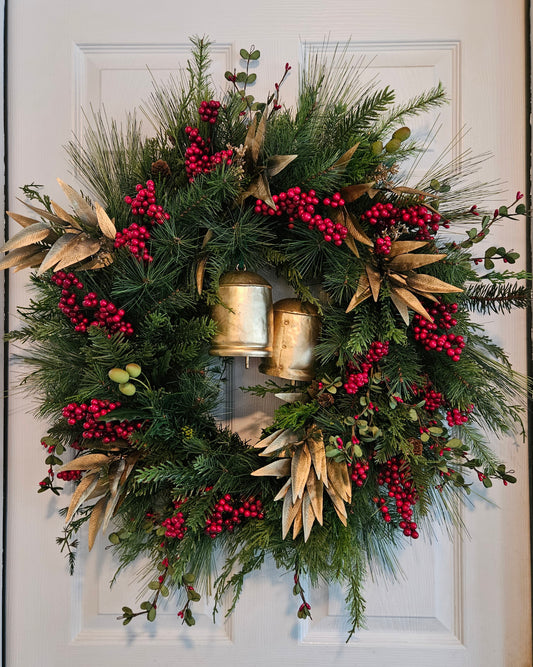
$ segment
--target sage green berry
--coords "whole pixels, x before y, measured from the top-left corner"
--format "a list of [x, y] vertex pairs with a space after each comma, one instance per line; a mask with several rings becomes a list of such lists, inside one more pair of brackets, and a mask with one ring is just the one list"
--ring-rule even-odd
[[393, 138], [385, 145], [385, 149], [387, 153], [393, 153], [397, 151], [400, 148], [401, 142], [399, 139], [395, 139]]
[[141, 374], [142, 370], [142, 369], [140, 365], [135, 363], [128, 363], [125, 368], [130, 377], [135, 378], [136, 378]]
[[125, 370], [118, 368], [112, 368], [108, 373], [109, 378], [114, 382], [120, 384], [129, 382], [130, 377], [129, 373]]
[[373, 155], [377, 155], [376, 156], [381, 154], [383, 150], [383, 142], [379, 140], [377, 140], [371, 144], [371, 148]]
[[396, 139], [402, 142], [406, 140], [410, 137], [411, 133], [410, 129], [407, 127], [403, 127], [398, 129], [393, 133], [393, 139]]
[[119, 384], [119, 391], [125, 395], [129, 396], [133, 396], [136, 392], [136, 386], [129, 382], [126, 382], [124, 383]]

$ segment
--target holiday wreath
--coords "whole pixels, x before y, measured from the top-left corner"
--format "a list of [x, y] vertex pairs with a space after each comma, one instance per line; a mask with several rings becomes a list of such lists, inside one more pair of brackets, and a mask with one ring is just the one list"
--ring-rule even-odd
[[[60, 494], [59, 481], [75, 483], [59, 544], [74, 565], [75, 535], [87, 523], [90, 549], [100, 528], [113, 531], [108, 537], [122, 568], [146, 556], [154, 569], [146, 584], [151, 593], [138, 612], [123, 606], [124, 625], [140, 614], [154, 621], [160, 597], [181, 594], [179, 617], [194, 625], [193, 604], [212, 583], [214, 550], [224, 553], [224, 562], [213, 581], [215, 610], [227, 593], [235, 606], [245, 577], [270, 556], [279, 568], [294, 573], [294, 595], [301, 597], [297, 617], [311, 616], [301, 580], [343, 583], [353, 632], [363, 616], [362, 583], [369, 566], [390, 567], [400, 543], [418, 538], [421, 518], [429, 529], [437, 514], [456, 521], [458, 501], [470, 493], [472, 482], [516, 481], [487, 445], [482, 430], [497, 435], [513, 431], [519, 422], [525, 381], [512, 370], [505, 354], [470, 317], [472, 311], [501, 313], [527, 304], [526, 274], [496, 267], [496, 260], [513, 265], [519, 253], [486, 244], [480, 257], [474, 250], [498, 221], [526, 213], [519, 192], [513, 205], [482, 215], [474, 203], [478, 192], [468, 179], [477, 160], [439, 161], [419, 183], [407, 185], [403, 165], [421, 154], [405, 120], [445, 101], [440, 85], [405, 104], [395, 104], [393, 90], [361, 85], [358, 70], [338, 52], [331, 66], [313, 57], [303, 73], [294, 110], [282, 107], [279, 91], [291, 68], [288, 64], [265, 103], [250, 95], [258, 49], [240, 50], [244, 71], [225, 72], [229, 90], [216, 102], [209, 75], [209, 42], [196, 37], [185, 76], [166, 85], [156, 84], [144, 111], [157, 129], [156, 136], [145, 140], [134, 117], [124, 130], [97, 113], [82, 143], [73, 140], [67, 147], [73, 166], [92, 194], [90, 199], [59, 181], [72, 207], [70, 214], [33, 185], [23, 188], [27, 205], [40, 219], [9, 213], [23, 228], [4, 245], [0, 269], [32, 267], [33, 301], [19, 311], [24, 323], [9, 339], [27, 345], [23, 359], [32, 368], [24, 382], [41, 397], [39, 413], [52, 424], [43, 440], [49, 469], [38, 490]], [[246, 389], [262, 396], [270, 392], [282, 399], [260, 441], [247, 443], [215, 418], [228, 356], [263, 356], [262, 371], [277, 379]], [[273, 304], [265, 272], [291, 288], [295, 297]], [[61, 455], [73, 452], [73, 460], [65, 464]]]

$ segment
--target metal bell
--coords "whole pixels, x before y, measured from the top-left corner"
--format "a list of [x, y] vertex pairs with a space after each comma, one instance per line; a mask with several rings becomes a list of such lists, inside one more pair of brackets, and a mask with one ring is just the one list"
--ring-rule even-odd
[[320, 332], [320, 320], [317, 308], [309, 303], [303, 303], [294, 297], [278, 301], [274, 305], [274, 330], [273, 353], [260, 365], [260, 371], [268, 375], [293, 380], [309, 381], [313, 379], [313, 354]]
[[211, 316], [217, 325], [218, 332], [213, 339], [210, 355], [220, 356], [267, 357], [272, 353], [273, 325], [272, 286], [258, 274], [247, 271], [231, 271], [222, 276], [219, 283], [219, 295], [221, 303], [213, 306]]

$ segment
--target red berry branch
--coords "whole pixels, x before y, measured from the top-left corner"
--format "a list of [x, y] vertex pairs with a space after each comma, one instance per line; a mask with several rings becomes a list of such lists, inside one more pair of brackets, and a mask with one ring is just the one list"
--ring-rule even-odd
[[108, 337], [117, 332], [121, 332], [126, 336], [131, 336], [134, 332], [131, 324], [124, 321], [125, 311], [118, 308], [113, 302], [103, 299], [99, 300], [96, 293], [90, 292], [83, 297], [81, 304], [79, 302], [80, 292], [85, 287], [74, 274], [60, 271], [53, 274], [50, 279], [56, 285], [62, 288], [58, 307], [69, 319], [74, 326], [75, 331], [85, 333], [91, 325], [104, 328], [108, 331]]

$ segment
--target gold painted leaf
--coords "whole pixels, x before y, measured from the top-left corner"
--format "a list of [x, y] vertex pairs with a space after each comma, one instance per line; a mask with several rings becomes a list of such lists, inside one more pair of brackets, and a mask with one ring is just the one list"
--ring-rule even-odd
[[345, 506], [343, 501], [336, 491], [333, 485], [330, 485], [326, 490], [334, 506], [336, 512], [343, 525], [347, 527], [347, 514]]
[[303, 525], [304, 537], [305, 542], [308, 540], [313, 524], [315, 520], [315, 516], [312, 504], [310, 498], [309, 493], [306, 491], [304, 494], [302, 502], [302, 513], [301, 511]]
[[463, 290], [436, 278], [432, 276], [424, 274], [411, 274], [407, 276], [407, 282], [409, 287], [423, 292], [438, 293], [445, 293], [462, 292]]
[[345, 168], [349, 163], [353, 155], [359, 146], [359, 142], [353, 146], [347, 151], [333, 164], [331, 168], [339, 168], [337, 169]]
[[42, 246], [31, 245], [20, 248], [11, 251], [0, 260], [0, 270], [12, 267], [43, 251], [42, 250]]
[[251, 144], [251, 153], [254, 164], [258, 162], [259, 155], [264, 143], [266, 132], [266, 127], [267, 117], [266, 113], [263, 113], [259, 122], [257, 126], [257, 129], [252, 139]]
[[297, 537], [301, 530], [303, 525], [303, 522], [302, 511], [299, 511], [294, 518], [293, 527], [293, 540]]
[[23, 261], [19, 262], [14, 271], [15, 273], [28, 267], [34, 268], [39, 266], [41, 262], [47, 254], [46, 250], [32, 255], [32, 256]]
[[88, 470], [94, 467], [100, 467], [110, 462], [111, 460], [106, 454], [88, 454], [79, 457], [60, 467], [60, 471], [81, 470]]
[[86, 200], [69, 185], [65, 183], [59, 178], [56, 180], [69, 200], [75, 212], [81, 220], [92, 226], [97, 226], [98, 222], [96, 214]]
[[41, 241], [54, 234], [53, 230], [48, 223], [42, 222], [38, 222], [30, 226], [24, 228], [18, 232], [11, 238], [0, 248], [0, 252], [7, 252], [7, 251], [31, 245], [40, 241]]
[[388, 264], [391, 269], [398, 272], [404, 273], [413, 269], [417, 268], [440, 261], [446, 258], [446, 254], [404, 254], [393, 258]]
[[291, 478], [289, 478], [285, 483], [273, 500], [275, 501], [283, 499], [288, 492], [292, 482]]
[[277, 398], [287, 403], [291, 403], [299, 401], [305, 401], [309, 396], [305, 393], [301, 392], [281, 392], [273, 395]]
[[19, 198], [16, 199], [20, 202], [40, 216], [50, 221], [62, 226], [64, 221], [58, 216], [50, 212], [45, 209], [38, 208]]
[[364, 231], [357, 220], [350, 215], [345, 217], [345, 225], [348, 230], [349, 234], [355, 238], [358, 241], [370, 247], [374, 245], [372, 241]]
[[296, 433], [290, 430], [285, 430], [264, 449], [265, 450], [258, 455], [263, 456], [269, 456], [276, 452], [281, 452], [281, 450], [285, 449], [291, 445], [297, 443], [299, 439]]
[[[111, 497], [114, 497], [117, 493], [120, 481], [123, 473], [126, 466], [126, 460], [123, 458], [121, 458], [118, 463], [115, 470], [109, 472], [109, 489]], [[114, 464], [112, 467], [115, 468]]]
[[341, 188], [340, 193], [342, 198], [346, 203], [350, 203], [357, 200], [357, 199], [366, 194], [371, 190], [375, 182], [366, 183], [353, 185]]
[[327, 471], [325, 449], [322, 432], [318, 429], [307, 435], [307, 442], [311, 456], [312, 463], [318, 479], [322, 479], [327, 485]]
[[104, 515], [104, 511], [106, 504], [106, 498], [102, 497], [94, 506], [89, 519], [88, 532], [88, 547], [89, 551], [92, 549], [99, 529], [102, 523]]
[[[113, 262], [113, 255], [107, 252], [100, 252], [95, 258], [84, 263], [79, 266], [77, 270], [81, 271], [88, 270], [94, 270], [108, 266]], [[67, 262], [64, 266], [63, 262], [60, 262], [56, 267], [56, 271], [61, 269], [65, 266], [69, 266]]]
[[76, 511], [79, 507], [87, 498], [97, 485], [99, 477], [99, 472], [97, 473], [91, 473], [84, 476], [79, 483], [72, 497], [68, 510], [65, 522], [65, 526], [69, 524]]
[[353, 253], [356, 257], [360, 258], [360, 255], [354, 240], [351, 236], [347, 236], [344, 240], [344, 242]]
[[263, 448], [267, 447], [282, 433], [288, 429], [279, 429], [274, 432], [268, 436], [267, 436], [254, 445], [254, 448]]
[[203, 284], [205, 272], [207, 261], [207, 256], [203, 256], [198, 262], [196, 270], [196, 283], [198, 294], [202, 295], [201, 294], [203, 289]]
[[245, 154], [248, 160], [253, 162], [253, 152], [252, 154], [253, 141], [257, 130], [258, 114], [255, 114], [248, 128], [244, 143], [244, 146], [246, 150]]
[[407, 280], [405, 276], [401, 274], [397, 273], [390, 272], [388, 275], [389, 280], [395, 285], [402, 287], [407, 287]]
[[59, 237], [59, 238], [49, 250], [39, 268], [38, 275], [42, 275], [47, 270], [57, 264], [69, 251], [69, 249], [72, 245], [77, 243], [80, 234], [76, 234], [66, 233]]
[[322, 481], [317, 478], [313, 468], [312, 468], [310, 472], [307, 484], [307, 489], [316, 519], [322, 526], [323, 522], [323, 491], [324, 485]]
[[375, 302], [377, 302], [381, 285], [382, 280], [382, 276], [379, 271], [376, 270], [368, 264], [366, 264], [365, 267], [372, 296]]
[[129, 476], [133, 470], [141, 455], [140, 452], [138, 452], [128, 456], [126, 460], [127, 465], [126, 466], [119, 481], [119, 486], [123, 486], [127, 480]]
[[202, 242], [202, 244], [201, 248], [204, 249], [208, 242], [212, 239], [213, 235], [213, 232], [210, 228], [206, 233]]
[[109, 239], [114, 240], [116, 236], [117, 231], [114, 222], [110, 219], [108, 215], [104, 209], [99, 203], [95, 202], [94, 204], [98, 222], [98, 225], [103, 234]]
[[403, 320], [408, 327], [409, 324], [409, 313], [407, 305], [404, 301], [397, 297], [393, 290], [390, 291], [390, 297], [393, 303], [399, 312]]
[[25, 216], [14, 212], [6, 211], [6, 214], [14, 220], [20, 225], [25, 228], [34, 224], [38, 222], [36, 219]]
[[300, 514], [302, 501], [302, 498], [298, 498], [295, 503], [292, 502], [292, 493], [287, 493], [284, 499], [282, 513], [282, 539], [285, 539], [286, 535], [287, 535], [291, 525], [297, 515]]
[[[433, 323], [433, 319], [429, 314], [422, 304], [414, 294], [408, 290], [400, 287], [391, 286], [391, 299], [393, 295], [407, 306], [422, 316], [429, 321]], [[393, 303], [397, 304], [393, 299]]]
[[121, 494], [117, 493], [115, 495], [110, 497], [107, 504], [103, 520], [102, 526], [102, 530], [106, 530], [116, 508], [120, 498], [121, 498]]
[[103, 495], [107, 495], [109, 490], [109, 484], [108, 480], [100, 476], [97, 484], [88, 497], [87, 495], [86, 501], [101, 497]]
[[327, 462], [327, 470], [329, 485], [328, 489], [330, 489], [332, 484], [335, 490], [343, 501], [347, 502], [351, 502], [351, 481], [348, 472], [348, 468], [346, 463], [329, 460]]
[[405, 254], [421, 248], [427, 245], [428, 241], [394, 241], [391, 245], [390, 251], [387, 257], [390, 260], [396, 256]]
[[309, 472], [311, 465], [311, 455], [308, 447], [305, 442], [303, 445], [297, 448], [291, 460], [292, 497], [294, 502], [303, 495], [309, 474]]
[[361, 303], [371, 296], [371, 292], [367, 275], [366, 273], [361, 275], [356, 292], [355, 293], [347, 307], [345, 312], [349, 312]]
[[68, 213], [59, 205], [55, 202], [51, 200], [51, 205], [54, 212], [61, 220], [69, 224], [73, 227], [81, 231], [82, 229], [78, 221], [74, 218]]
[[99, 240], [92, 239], [88, 236], [84, 234], [79, 234], [75, 243], [69, 246], [67, 251], [63, 255], [60, 261], [56, 267], [56, 270], [74, 265], [90, 256], [95, 255], [100, 250], [101, 245]]
[[267, 166], [267, 173], [268, 177], [273, 177], [279, 173], [295, 159], [299, 156], [296, 154], [291, 155], [275, 155], [268, 159]]
[[273, 476], [280, 477], [289, 476], [291, 469], [291, 460], [287, 458], [283, 459], [279, 459], [268, 464], [259, 469], [252, 472], [251, 475], [256, 476]]

